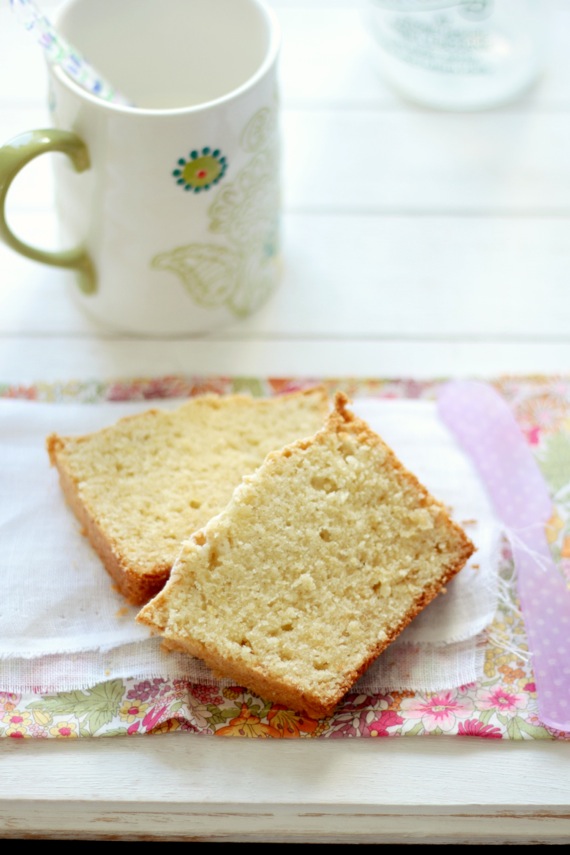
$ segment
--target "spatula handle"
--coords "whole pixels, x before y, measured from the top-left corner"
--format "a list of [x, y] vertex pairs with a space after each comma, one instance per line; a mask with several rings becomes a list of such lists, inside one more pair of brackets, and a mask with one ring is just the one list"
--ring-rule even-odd
[[540, 718], [544, 724], [561, 731], [570, 731], [570, 590], [554, 562], [546, 537], [545, 526], [553, 511], [548, 489], [535, 459], [506, 402], [489, 384], [476, 381], [452, 381], [443, 386], [438, 397], [438, 408], [440, 416], [472, 459], [488, 492], [497, 514], [504, 524], [513, 544], [513, 557], [517, 573], [517, 589], [533, 664]]

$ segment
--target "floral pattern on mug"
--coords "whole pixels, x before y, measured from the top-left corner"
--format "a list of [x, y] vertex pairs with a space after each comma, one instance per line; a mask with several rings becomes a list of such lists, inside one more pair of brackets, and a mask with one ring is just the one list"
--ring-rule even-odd
[[192, 191], [197, 194], [203, 190], [208, 190], [222, 179], [227, 169], [227, 160], [220, 150], [205, 147], [200, 150], [192, 150], [189, 154], [188, 159], [180, 158], [177, 163], [177, 167], [172, 172], [177, 184], [181, 186], [185, 191]]
[[[244, 167], [217, 194], [209, 210], [209, 232], [219, 240], [205, 243], [196, 242], [174, 248], [154, 256], [151, 261], [151, 268], [170, 271], [178, 277], [192, 299], [202, 308], [213, 309], [225, 306], [238, 318], [246, 317], [262, 305], [273, 289], [277, 281], [279, 244], [279, 195], [277, 117], [277, 109], [266, 107], [255, 113], [242, 132], [240, 142], [242, 150], [253, 155]], [[181, 159], [174, 174], [179, 184], [188, 183], [187, 190], [192, 188], [191, 181], [208, 179], [200, 177], [201, 164], [214, 157], [217, 150], [202, 149], [202, 154], [192, 151], [190, 162]], [[225, 173], [225, 157], [224, 168], [214, 183]]]

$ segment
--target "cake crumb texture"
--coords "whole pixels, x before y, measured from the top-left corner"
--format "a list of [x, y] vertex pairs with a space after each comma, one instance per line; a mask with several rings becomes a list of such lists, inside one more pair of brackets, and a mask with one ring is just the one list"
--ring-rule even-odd
[[144, 413], [124, 418], [107, 428], [79, 437], [48, 436], [46, 443], [51, 463], [57, 468], [62, 488], [68, 502], [122, 594], [134, 605], [143, 605], [164, 586], [182, 542], [225, 507], [243, 476], [254, 471], [269, 452], [302, 437], [313, 435], [323, 425], [330, 408], [324, 385], [270, 398], [254, 398], [245, 394], [223, 396], [208, 394], [191, 399], [174, 410], [150, 409]]
[[137, 619], [162, 636], [166, 647], [181, 649], [204, 660], [217, 675], [228, 677], [265, 698], [318, 719], [329, 715], [362, 673], [467, 562], [475, 547], [441, 504], [406, 470], [383, 440], [349, 410], [345, 394], [337, 393], [334, 408], [324, 427], [315, 434], [269, 454], [262, 466], [237, 487], [227, 507], [184, 543], [165, 588], [139, 612]]

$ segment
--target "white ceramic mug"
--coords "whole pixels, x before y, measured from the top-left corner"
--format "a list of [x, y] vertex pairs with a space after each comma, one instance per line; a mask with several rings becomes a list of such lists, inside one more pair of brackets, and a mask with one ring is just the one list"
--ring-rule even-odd
[[[0, 236], [16, 250], [35, 260], [77, 271], [77, 285], [72, 289], [86, 311], [109, 328], [144, 334], [178, 334], [211, 330], [249, 315], [264, 303], [279, 281], [280, 194], [278, 97], [276, 71], [280, 36], [273, 12], [258, 0], [66, 0], [53, 20], [59, 32], [135, 105], [125, 106], [103, 100], [84, 90], [58, 66], [49, 66], [51, 128], [21, 134], [0, 149]], [[72, 249], [60, 252], [46, 252], [22, 242], [7, 225], [4, 206], [10, 182], [27, 162], [43, 152], [62, 151], [69, 157], [54, 157], [56, 202], [63, 245]]]

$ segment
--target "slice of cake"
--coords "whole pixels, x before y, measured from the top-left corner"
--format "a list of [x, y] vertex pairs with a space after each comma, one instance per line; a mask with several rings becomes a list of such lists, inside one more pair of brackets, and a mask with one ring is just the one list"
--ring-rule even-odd
[[107, 569], [126, 598], [136, 606], [145, 603], [163, 587], [182, 542], [226, 506], [242, 476], [255, 470], [269, 452], [295, 440], [314, 434], [323, 424], [330, 409], [325, 388], [320, 386], [271, 398], [255, 398], [245, 395], [221, 396], [210, 394], [194, 398], [173, 411], [154, 409], [122, 419], [112, 426], [85, 436], [64, 437], [53, 434], [46, 439], [50, 461], [57, 467], [65, 496]]
[[166, 647], [180, 648], [204, 660], [218, 676], [227, 676], [261, 696], [317, 718], [328, 716], [365, 669], [465, 564], [475, 547], [443, 506], [406, 470], [379, 436], [347, 409], [347, 397], [337, 392], [335, 407], [323, 430], [268, 455], [262, 466], [236, 489], [228, 506], [183, 545], [165, 589], [141, 610], [136, 618], [164, 637]]

